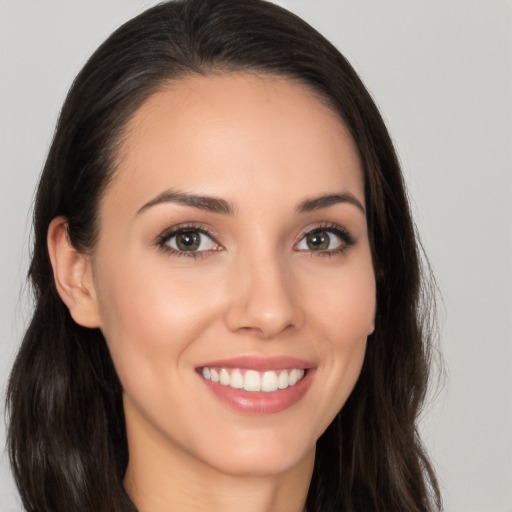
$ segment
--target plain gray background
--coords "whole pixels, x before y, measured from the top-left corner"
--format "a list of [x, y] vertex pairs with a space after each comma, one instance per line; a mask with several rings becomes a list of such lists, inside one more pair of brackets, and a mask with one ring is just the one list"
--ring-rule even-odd
[[[441, 346], [449, 373], [444, 388], [426, 410], [421, 428], [436, 466], [449, 512], [512, 512], [512, 206], [512, 150], [512, 2], [499, 0], [286, 0], [278, 2], [306, 19], [337, 45], [359, 72], [380, 107], [396, 143], [408, 183], [417, 223], [441, 289], [445, 311], [441, 326]], [[0, 0], [0, 394], [3, 401], [8, 371], [30, 312], [29, 292], [22, 287], [28, 264], [31, 201], [63, 97], [87, 57], [119, 24], [156, 2], [139, 0]], [[20, 507], [4, 453], [0, 452], [0, 512], [19, 511]], [[0, 421], [0, 445], [4, 443], [4, 421]]]

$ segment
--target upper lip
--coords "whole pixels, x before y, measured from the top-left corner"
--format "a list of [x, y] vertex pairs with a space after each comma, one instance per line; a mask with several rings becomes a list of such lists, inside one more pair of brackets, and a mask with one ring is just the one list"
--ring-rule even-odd
[[205, 362], [197, 366], [197, 368], [202, 368], [206, 367], [211, 368], [240, 368], [258, 371], [286, 369], [296, 368], [297, 369], [309, 369], [316, 366], [313, 362], [289, 356], [275, 356], [271, 357], [251, 356], [241, 356], [232, 358]]

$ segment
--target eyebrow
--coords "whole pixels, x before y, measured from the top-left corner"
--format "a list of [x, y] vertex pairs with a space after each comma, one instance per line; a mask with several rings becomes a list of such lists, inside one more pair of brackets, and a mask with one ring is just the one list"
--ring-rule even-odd
[[364, 206], [354, 195], [349, 192], [328, 194], [305, 200], [299, 204], [296, 210], [297, 213], [303, 213], [329, 207], [336, 204], [343, 203], [347, 203], [352, 205], [359, 209], [364, 214], [366, 214]]
[[[231, 203], [223, 199], [210, 196], [198, 195], [172, 190], [166, 190], [146, 203], [137, 211], [137, 215], [156, 205], [168, 203], [173, 203], [196, 208], [216, 213], [233, 216], [236, 211], [236, 207]], [[327, 194], [305, 200], [300, 203], [296, 209], [296, 213], [305, 213], [332, 206], [336, 204], [343, 203], [351, 204], [359, 209], [365, 215], [365, 209], [361, 202], [352, 194], [348, 192], [343, 193]]]
[[137, 215], [153, 206], [166, 203], [173, 203], [196, 208], [216, 213], [228, 215], [234, 215], [236, 209], [234, 205], [223, 199], [209, 196], [196, 195], [183, 192], [170, 190], [166, 190], [146, 203], [137, 211]]

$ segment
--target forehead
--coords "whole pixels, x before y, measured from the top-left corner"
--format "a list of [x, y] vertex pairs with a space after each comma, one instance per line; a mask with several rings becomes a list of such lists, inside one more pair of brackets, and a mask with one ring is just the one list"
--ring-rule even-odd
[[260, 195], [265, 191], [272, 195], [278, 187], [286, 186], [288, 195], [305, 195], [347, 188], [361, 197], [364, 187], [359, 155], [355, 143], [338, 115], [308, 87], [295, 81], [264, 75], [239, 73], [203, 76], [193, 75], [181, 80], [171, 82], [150, 97], [136, 112], [128, 124], [118, 159], [114, 181], [106, 195], [120, 195], [135, 208], [167, 187], [231, 197], [240, 195], [242, 189], [249, 197], [252, 191]]

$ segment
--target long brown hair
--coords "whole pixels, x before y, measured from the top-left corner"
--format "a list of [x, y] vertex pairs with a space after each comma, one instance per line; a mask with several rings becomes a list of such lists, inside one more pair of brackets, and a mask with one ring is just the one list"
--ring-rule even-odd
[[7, 399], [10, 421], [7, 441], [15, 477], [26, 511], [49, 512], [135, 511], [135, 507], [122, 487], [128, 452], [121, 395], [122, 390], [101, 331], [81, 327], [73, 321], [57, 293], [46, 246], [47, 228], [54, 217], [62, 215], [68, 218], [70, 240], [79, 251], [93, 248], [97, 234], [98, 202], [114, 171], [113, 162], [127, 121], [144, 100], [169, 81], [189, 74], [247, 70], [282, 76], [307, 84], [342, 118], [358, 146], [364, 169], [368, 227], [377, 285], [377, 312], [375, 330], [370, 337], [361, 375], [350, 398], [318, 441], [315, 467], [307, 501], [308, 512], [424, 512], [442, 509], [436, 477], [418, 436], [416, 423], [427, 389], [431, 348], [429, 289], [421, 269], [420, 252], [401, 173], [392, 142], [378, 110], [355, 71], [335, 47], [301, 19], [276, 5], [260, 0], [180, 0], [154, 6], [122, 26], [99, 47], [77, 77], [64, 104], [38, 188], [34, 216], [34, 249], [29, 273], [35, 296], [35, 310], [11, 374]]

